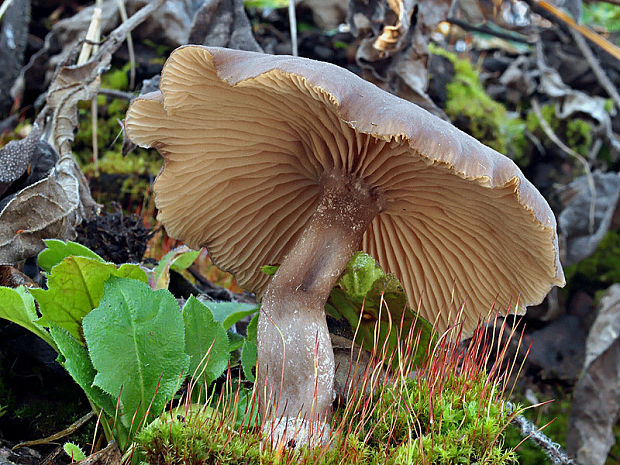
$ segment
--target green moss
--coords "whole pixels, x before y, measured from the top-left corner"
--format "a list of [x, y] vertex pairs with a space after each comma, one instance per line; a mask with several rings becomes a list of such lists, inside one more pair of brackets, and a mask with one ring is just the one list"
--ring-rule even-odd
[[620, 232], [615, 230], [611, 230], [604, 236], [596, 250], [591, 256], [578, 263], [565, 268], [565, 274], [567, 282], [566, 291], [569, 295], [572, 289], [577, 288], [589, 293], [594, 293], [599, 290], [605, 289], [614, 283], [620, 282], [620, 262], [617, 257], [620, 257]]
[[470, 380], [458, 379], [465, 375], [454, 374], [439, 392], [433, 384], [414, 380], [407, 380], [403, 389], [386, 388], [376, 400], [380, 405], [374, 412], [369, 423], [370, 445], [376, 449], [375, 456], [387, 445], [393, 444], [391, 451], [392, 458], [387, 458], [387, 464], [422, 463], [441, 465], [468, 463], [490, 463], [495, 465], [516, 463], [515, 456], [503, 443], [502, 430], [508, 419], [508, 414], [488, 391], [492, 389], [484, 376], [476, 376]]
[[[272, 450], [268, 441], [262, 445], [257, 429], [239, 430], [230, 419], [221, 417], [210, 408], [192, 409], [185, 415], [177, 409], [154, 422], [137, 436], [136, 456], [146, 464], [185, 464], [216, 463], [224, 465], [293, 463], [330, 465], [355, 463], [359, 465], [400, 465], [418, 463], [441, 465], [485, 463], [496, 465], [516, 464], [516, 456], [504, 442], [501, 434], [508, 420], [508, 413], [497, 400], [496, 383], [489, 383], [483, 371], [470, 377], [464, 374], [446, 374], [447, 380], [439, 389], [434, 374], [418, 379], [404, 379], [381, 388], [380, 392], [372, 398], [376, 408], [364, 419], [356, 414], [356, 421], [365, 425], [349, 435], [335, 437], [332, 447], [311, 449], [305, 448]], [[349, 424], [350, 420], [343, 420], [341, 410], [334, 413], [334, 424]]]
[[567, 145], [582, 155], [587, 156], [592, 142], [591, 125], [586, 121], [579, 118], [571, 119], [566, 121], [566, 139]]
[[[142, 149], [137, 149], [135, 153], [123, 157], [120, 151], [108, 150], [104, 151], [98, 165], [99, 171], [105, 173], [145, 176], [156, 173], [161, 169], [162, 163], [161, 157], [153, 152]], [[95, 168], [92, 162], [84, 165], [83, 170], [87, 175], [95, 175]]]
[[527, 142], [524, 136], [524, 122], [518, 117], [510, 115], [503, 104], [492, 99], [485, 91], [479, 79], [479, 73], [469, 60], [461, 59], [455, 54], [435, 46], [430, 47], [432, 53], [449, 59], [454, 66], [454, 78], [446, 87], [447, 98], [444, 110], [448, 116], [457, 126], [485, 144], [500, 152], [508, 155], [522, 166], [526, 166], [529, 162], [524, 156], [524, 152]]

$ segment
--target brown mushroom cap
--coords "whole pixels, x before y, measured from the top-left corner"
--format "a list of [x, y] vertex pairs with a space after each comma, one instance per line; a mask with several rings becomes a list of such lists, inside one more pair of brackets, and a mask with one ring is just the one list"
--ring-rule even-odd
[[421, 314], [432, 322], [440, 310], [439, 327], [446, 328], [449, 305], [465, 303], [465, 330], [470, 330], [493, 306], [504, 310], [519, 297], [519, 308], [540, 303], [553, 285], [564, 285], [564, 276], [559, 260], [555, 218], [546, 201], [511, 160], [413, 104], [385, 92], [341, 67], [306, 59], [199, 46], [184, 46], [174, 51], [164, 66], [159, 92], [148, 94], [133, 101], [125, 122], [129, 137], [140, 145], [158, 148], [165, 163], [153, 186], [160, 218], [170, 235], [194, 247], [206, 247], [217, 265], [233, 273], [241, 286], [261, 294], [270, 278], [259, 270], [262, 265], [280, 263], [312, 215], [319, 199], [321, 177], [335, 173], [359, 178], [383, 199], [383, 208], [364, 235], [362, 247], [401, 280], [414, 309], [420, 301]]

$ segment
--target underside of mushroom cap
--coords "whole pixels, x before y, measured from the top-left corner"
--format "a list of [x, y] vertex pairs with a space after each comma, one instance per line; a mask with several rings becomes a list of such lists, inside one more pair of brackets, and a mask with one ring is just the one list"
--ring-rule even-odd
[[125, 120], [128, 136], [140, 145], [158, 148], [165, 164], [154, 185], [159, 217], [171, 235], [194, 247], [206, 247], [217, 265], [233, 273], [241, 285], [260, 294], [270, 278], [259, 270], [262, 265], [280, 263], [316, 209], [324, 175], [359, 178], [384, 200], [382, 212], [376, 216], [363, 239], [362, 248], [374, 256], [384, 268], [400, 277], [411, 304], [432, 322], [440, 310], [439, 327], [448, 326], [448, 307], [465, 302], [465, 330], [470, 330], [493, 306], [504, 310], [518, 298], [520, 307], [539, 303], [552, 286], [565, 283], [558, 255], [555, 219], [546, 201], [512, 161], [420, 108], [383, 91], [340, 67], [312, 60], [198, 46], [183, 46], [172, 53], [164, 68], [159, 91], [134, 100]]

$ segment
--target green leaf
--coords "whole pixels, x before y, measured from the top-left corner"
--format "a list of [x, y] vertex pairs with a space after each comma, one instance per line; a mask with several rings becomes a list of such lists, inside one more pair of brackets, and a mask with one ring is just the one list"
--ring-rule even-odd
[[93, 402], [98, 407], [104, 410], [106, 414], [113, 418], [116, 410], [115, 403], [116, 399], [93, 384], [96, 373], [86, 348], [82, 345], [64, 329], [51, 323], [50, 328], [51, 335], [58, 348], [59, 354], [58, 361], [67, 371], [78, 385], [83, 389], [85, 393]]
[[255, 376], [252, 370], [255, 368], [257, 361], [257, 345], [253, 342], [246, 340], [242, 348], [241, 358], [241, 362], [244, 375], [247, 380], [254, 382], [255, 380]]
[[0, 287], [0, 317], [13, 322], [31, 331], [49, 344], [57, 350], [56, 346], [48, 332], [42, 326], [37, 323], [38, 318], [33, 297], [22, 285], [17, 288]]
[[137, 280], [148, 284], [148, 277], [145, 271], [139, 265], [135, 264], [122, 264], [113, 274], [118, 277], [123, 277]]
[[153, 269], [151, 285], [154, 289], [165, 289], [168, 287], [170, 279], [170, 270], [181, 271], [189, 267], [199, 255], [200, 251], [193, 251], [186, 246], [181, 246], [170, 251], [164, 255], [157, 266]]
[[[398, 336], [405, 339], [411, 330], [414, 336], [421, 332], [420, 341], [414, 359], [418, 364], [423, 360], [430, 340], [435, 337], [432, 325], [422, 318], [408, 306], [407, 297], [401, 284], [394, 275], [385, 273], [371, 256], [357, 251], [347, 266], [345, 271], [332, 291], [326, 305], [326, 312], [338, 319], [346, 319], [357, 334], [356, 342], [360, 344], [367, 350], [371, 351], [375, 345], [382, 347], [386, 340], [390, 349], [396, 348]], [[378, 324], [378, 340], [375, 341], [375, 328]], [[362, 307], [364, 311], [364, 318], [359, 318]]]
[[98, 305], [103, 294], [105, 281], [116, 271], [115, 265], [84, 257], [70, 256], [54, 267], [47, 281], [48, 290], [32, 289], [31, 292], [39, 304], [39, 309], [43, 318], [38, 322], [45, 325], [53, 323], [65, 329], [74, 337], [80, 341], [84, 341], [80, 330], [82, 318]]
[[359, 298], [365, 297], [370, 291], [377, 280], [386, 276], [386, 273], [382, 270], [373, 257], [362, 252], [357, 252], [348, 263], [344, 272], [338, 282], [339, 287], [350, 297]]
[[265, 265], [260, 268], [262, 272], [268, 275], [275, 275], [279, 267], [279, 265]]
[[255, 304], [252, 304], [240, 302], [212, 302], [203, 302], [203, 305], [207, 307], [211, 312], [215, 321], [220, 322], [225, 329], [229, 329], [234, 324], [245, 317], [251, 315], [257, 311], [259, 307]]
[[185, 328], [185, 352], [190, 356], [189, 375], [197, 378], [201, 387], [206, 381], [207, 387], [227, 369], [229, 358], [229, 341], [226, 331], [219, 322], [215, 321], [209, 309], [194, 297], [190, 296], [183, 308], [183, 321]]
[[232, 352], [241, 348], [246, 339], [241, 335], [235, 332], [231, 329], [230, 328], [227, 332], [228, 337], [229, 341], [229, 352]]
[[194, 261], [199, 257], [200, 251], [199, 250], [195, 251], [191, 251], [183, 253], [179, 255], [174, 258], [171, 264], [171, 270], [177, 271], [181, 271], [186, 269], [190, 267]]
[[246, 336], [248, 341], [252, 342], [257, 343], [257, 328], [258, 320], [260, 313], [261, 312], [257, 312], [250, 321], [246, 329]]
[[287, 0], [244, 0], [245, 7], [251, 7], [264, 9], [267, 8], [272, 9], [285, 7], [289, 4]]
[[168, 290], [153, 291], [148, 285], [132, 279], [111, 277], [105, 285], [105, 291], [98, 307], [91, 311], [83, 320], [83, 331], [93, 365], [97, 372], [93, 383], [114, 397], [119, 396], [125, 423], [136, 412], [136, 424], [153, 418], [160, 414], [166, 404], [173, 396], [187, 373], [190, 358], [183, 350], [185, 343], [183, 320], [176, 300]]
[[137, 264], [124, 264], [117, 269], [114, 264], [86, 257], [76, 256], [69, 256], [53, 268], [47, 279], [48, 290], [38, 289], [32, 289], [31, 292], [38, 302], [42, 317], [38, 322], [43, 325], [53, 323], [67, 330], [74, 337], [82, 342], [81, 327], [82, 318], [98, 305], [103, 294], [105, 281], [111, 276], [125, 277], [148, 283], [147, 274]]
[[70, 241], [65, 242], [55, 239], [47, 239], [43, 241], [47, 247], [38, 256], [38, 264], [40, 268], [47, 272], [51, 272], [52, 268], [61, 262], [67, 257], [72, 255], [86, 257], [103, 262], [105, 261], [97, 254], [86, 247], [78, 243]]
[[85, 459], [86, 455], [79, 446], [71, 442], [68, 442], [63, 445], [63, 449], [66, 454], [71, 458], [72, 462], [77, 462]]

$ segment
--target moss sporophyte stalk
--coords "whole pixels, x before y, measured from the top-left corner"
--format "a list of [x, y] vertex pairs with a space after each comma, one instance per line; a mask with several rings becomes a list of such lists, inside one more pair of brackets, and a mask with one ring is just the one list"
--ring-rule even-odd
[[[253, 415], [257, 409], [255, 391], [235, 382], [229, 377], [221, 393], [209, 405], [190, 403], [186, 398], [138, 434], [133, 460], [142, 464], [192, 464], [215, 463], [226, 465], [247, 464], [361, 464], [365, 465], [450, 464], [480, 464], [501, 465], [518, 463], [512, 447], [504, 443], [503, 434], [512, 416], [504, 406], [508, 377], [515, 368], [513, 361], [505, 359], [507, 344], [516, 331], [504, 324], [499, 331], [508, 334], [507, 342], [493, 346], [492, 335], [481, 326], [467, 345], [456, 344], [446, 335], [427, 347], [427, 355], [417, 367], [412, 364], [411, 354], [416, 353], [420, 335], [412, 331], [404, 337], [396, 352], [375, 345], [371, 362], [363, 368], [363, 377], [350, 380], [348, 401], [335, 410], [328, 428], [329, 443], [314, 448], [305, 446], [288, 447], [275, 443]], [[357, 360], [357, 353], [352, 349], [351, 360]]]

